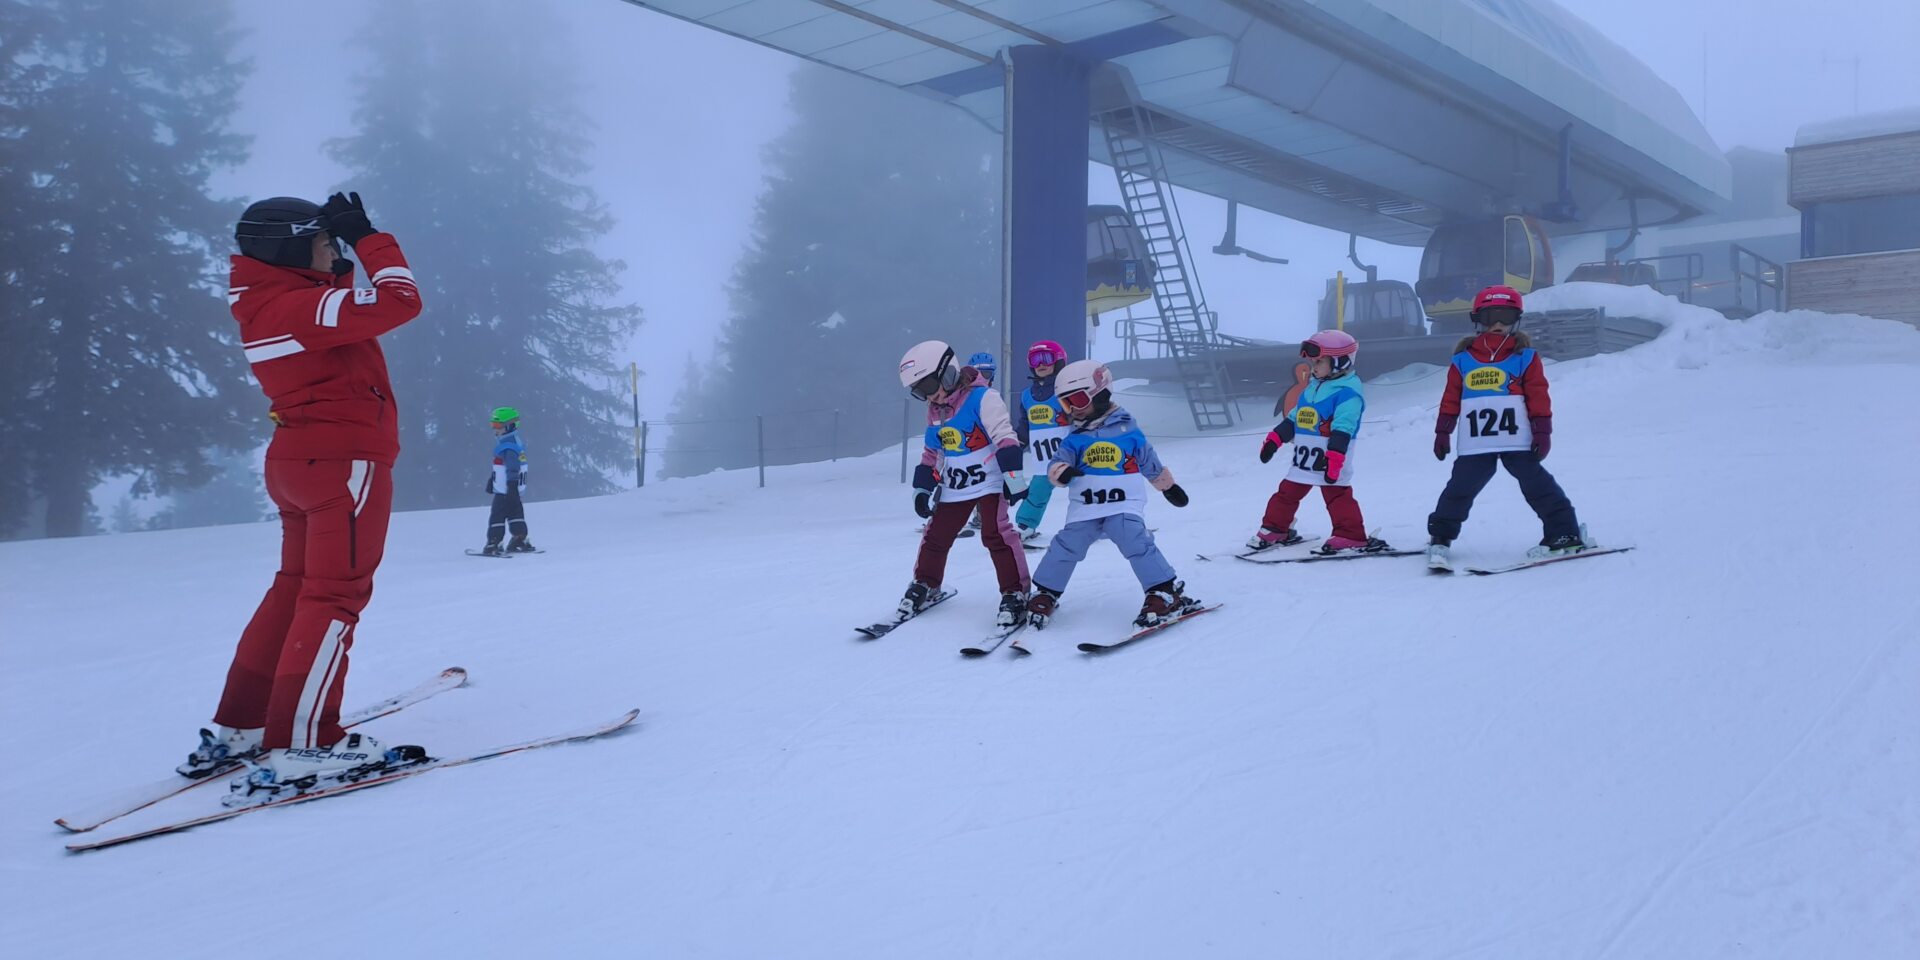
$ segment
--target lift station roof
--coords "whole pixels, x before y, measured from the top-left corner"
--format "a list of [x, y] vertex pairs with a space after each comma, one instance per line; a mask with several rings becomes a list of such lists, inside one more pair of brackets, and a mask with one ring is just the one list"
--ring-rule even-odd
[[[1724, 157], [1680, 95], [1629, 53], [1548, 0], [679, 0], [626, 1], [959, 106], [1000, 130], [1005, 119], [1000, 51], [1017, 44], [1054, 44], [1111, 67], [1095, 75], [1095, 113], [1125, 107], [1130, 95], [1147, 108], [1172, 182], [1184, 187], [1327, 228], [1397, 244], [1419, 244], [1443, 221], [1546, 211], [1560, 196], [1560, 133], [1568, 127], [1575, 220], [1546, 224], [1552, 233], [1576, 233], [1670, 222], [1718, 209], [1730, 200], [1731, 175]], [[1098, 115], [1089, 122], [1089, 157], [1108, 161]]]

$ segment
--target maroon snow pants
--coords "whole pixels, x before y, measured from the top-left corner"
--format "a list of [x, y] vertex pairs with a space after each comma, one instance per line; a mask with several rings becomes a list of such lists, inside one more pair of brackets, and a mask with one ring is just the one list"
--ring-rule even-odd
[[[1362, 512], [1349, 486], [1320, 486], [1333, 527], [1333, 535], [1358, 540], [1365, 540], [1367, 536]], [[1299, 504], [1314, 486], [1283, 479], [1277, 491], [1270, 499], [1263, 518], [1263, 526], [1278, 531], [1291, 529]]]
[[994, 494], [972, 500], [939, 503], [929, 521], [919, 548], [914, 569], [914, 579], [936, 589], [943, 583], [948, 554], [958, 535], [975, 509], [979, 509], [982, 520], [980, 539], [991, 555], [1001, 593], [1026, 593], [1029, 582], [1024, 550], [1008, 516], [1002, 494]]
[[279, 509], [283, 531], [280, 569], [240, 639], [214, 721], [233, 728], [264, 728], [265, 748], [330, 747], [344, 735], [338, 717], [356, 623], [371, 595], [373, 574], [382, 558], [392, 503], [391, 467], [365, 460], [267, 460], [266, 491]]

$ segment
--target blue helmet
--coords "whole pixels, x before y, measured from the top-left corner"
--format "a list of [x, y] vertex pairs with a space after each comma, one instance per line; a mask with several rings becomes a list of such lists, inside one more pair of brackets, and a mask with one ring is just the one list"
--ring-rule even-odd
[[982, 374], [990, 384], [993, 380], [997, 369], [994, 354], [983, 351], [975, 353], [969, 357], [967, 364]]

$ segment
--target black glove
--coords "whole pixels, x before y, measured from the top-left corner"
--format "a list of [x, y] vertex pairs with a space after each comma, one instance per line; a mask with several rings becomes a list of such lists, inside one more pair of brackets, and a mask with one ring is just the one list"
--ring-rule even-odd
[[1030, 483], [1016, 491], [1011, 484], [1003, 479], [1003, 493], [1005, 501], [1008, 505], [1018, 504], [1026, 499], [1030, 491]]
[[933, 468], [927, 464], [923, 463], [916, 466], [913, 478], [913, 485], [916, 491], [914, 506], [916, 513], [923, 518], [931, 518], [933, 511], [932, 495], [937, 484]]
[[1059, 474], [1055, 481], [1056, 485], [1064, 487], [1074, 478], [1084, 475], [1084, 472], [1076, 465], [1070, 465], [1063, 469]]
[[1189, 497], [1182, 487], [1176, 483], [1163, 491], [1163, 495], [1170, 504], [1177, 508], [1182, 508], [1188, 505], [1190, 501]]
[[495, 477], [490, 473], [486, 482], [485, 491], [490, 494], [495, 493]]
[[321, 212], [326, 221], [329, 232], [349, 244], [357, 246], [358, 242], [376, 232], [370, 223], [359, 195], [357, 192], [351, 194], [334, 193], [322, 207]]

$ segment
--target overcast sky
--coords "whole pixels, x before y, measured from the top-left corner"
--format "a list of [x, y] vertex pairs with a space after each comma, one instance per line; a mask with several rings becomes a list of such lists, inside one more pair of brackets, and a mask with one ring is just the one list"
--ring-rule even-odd
[[[787, 126], [786, 79], [798, 61], [771, 50], [614, 0], [527, 3], [529, 29], [562, 29], [569, 35], [587, 95], [583, 110], [598, 126], [593, 185], [619, 221], [599, 252], [628, 261], [628, 293], [647, 313], [632, 353], [651, 374], [641, 392], [646, 416], [664, 417], [686, 355], [706, 356], [726, 309], [725, 284], [746, 241], [762, 176], [761, 146]], [[1801, 124], [1852, 113], [1856, 57], [1862, 112], [1920, 105], [1920, 1], [1898, 0], [1562, 0], [1566, 6], [1648, 65], [1682, 94], [1720, 145], [1783, 149]], [[215, 181], [222, 193], [248, 198], [291, 193], [319, 200], [344, 174], [319, 151], [321, 142], [349, 132], [351, 97], [314, 98], [309, 72], [315, 63], [341, 63], [353, 31], [368, 23], [369, 0], [335, 0], [318, 18], [306, 8], [278, 3], [238, 4], [256, 66], [235, 127], [255, 137], [250, 162]], [[1229, 331], [1287, 339], [1308, 332], [1324, 280], [1345, 263], [1345, 237], [1248, 210], [1242, 213], [1240, 244], [1294, 261], [1284, 267], [1210, 255], [1224, 223], [1224, 203], [1183, 194], [1182, 209], [1208, 298]], [[1382, 266], [1382, 276], [1410, 278], [1419, 253], [1362, 241], [1361, 252]], [[1095, 166], [1090, 186], [1095, 203], [1115, 196], [1110, 171]], [[294, 60], [266, 54], [285, 47], [288, 30], [316, 48]], [[340, 30], [329, 47], [323, 24]], [[380, 198], [368, 198], [377, 225]]]

